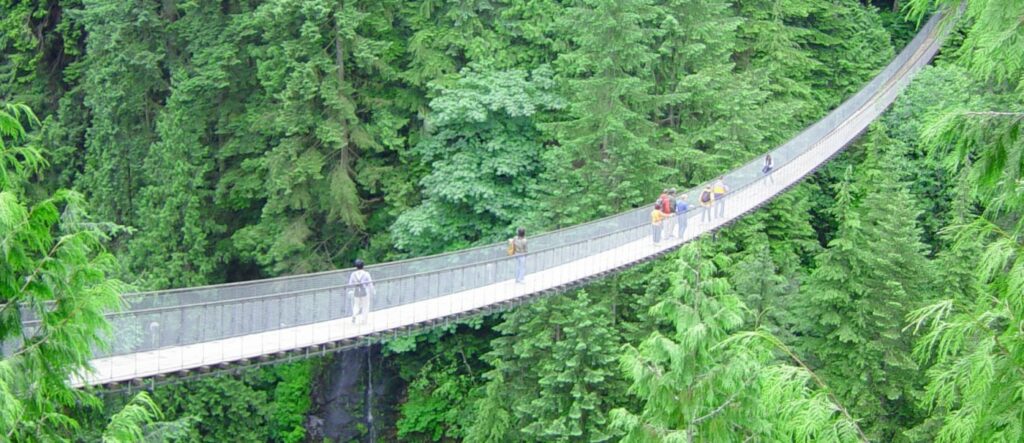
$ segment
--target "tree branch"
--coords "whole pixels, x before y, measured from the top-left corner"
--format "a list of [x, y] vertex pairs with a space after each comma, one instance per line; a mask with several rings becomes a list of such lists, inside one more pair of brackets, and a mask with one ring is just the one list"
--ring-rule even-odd
[[805, 364], [790, 348], [773, 336], [758, 333], [757, 335], [767, 340], [785, 353], [810, 375], [817, 385], [825, 392], [829, 399], [840, 411], [843, 415], [853, 426], [862, 442], [867, 443], [870, 441], [863, 432], [860, 426], [849, 413], [847, 409], [843, 406], [824, 382], [818, 375]]
[[[703, 422], [719, 414], [729, 405], [733, 402], [740, 392], [742, 390], [736, 390], [720, 405], [709, 413], [695, 419], [691, 421], [690, 426], [693, 427], [699, 425]], [[749, 384], [752, 379], [752, 376], [745, 381], [744, 385]]]
[[1024, 113], [1018, 112], [1010, 112], [988, 111], [969, 111], [964, 113], [964, 115], [971, 116], [994, 117], [1009, 117], [1024, 118]]

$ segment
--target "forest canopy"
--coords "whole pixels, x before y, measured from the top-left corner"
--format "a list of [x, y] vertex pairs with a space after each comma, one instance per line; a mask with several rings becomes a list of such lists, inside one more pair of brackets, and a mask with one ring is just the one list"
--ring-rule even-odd
[[[0, 339], [25, 338], [14, 303], [33, 303], [55, 328], [0, 361], [0, 440], [204, 441], [404, 440], [415, 441], [1024, 441], [1024, 294], [1024, 198], [1021, 126], [1024, 121], [1024, 7], [1010, 0], [863, 2], [851, 0], [512, 0], [350, 1], [0, 0], [0, 279]], [[890, 110], [838, 158], [770, 204], [666, 257], [576, 290], [508, 311], [334, 356], [156, 387], [143, 395], [93, 395], [67, 386], [106, 334], [102, 312], [117, 308], [120, 293], [248, 280], [347, 267], [357, 256], [370, 264], [507, 240], [519, 225], [536, 234], [652, 203], [663, 187], [691, 187], [759, 155], [791, 137], [865, 85], [935, 10], [943, 10], [957, 26], [933, 65], [921, 72]], [[364, 373], [343, 387], [337, 373]]]

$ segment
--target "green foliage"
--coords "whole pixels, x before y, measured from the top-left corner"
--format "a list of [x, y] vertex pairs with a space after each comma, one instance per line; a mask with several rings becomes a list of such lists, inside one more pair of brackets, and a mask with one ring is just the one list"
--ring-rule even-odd
[[154, 390], [153, 398], [167, 416], [191, 422], [193, 426], [186, 438], [187, 441], [217, 442], [222, 441], [259, 441], [292, 442], [304, 441], [306, 436], [305, 417], [311, 406], [310, 391], [316, 365], [315, 359], [260, 368], [248, 371], [242, 377], [222, 376], [202, 378], [192, 382], [159, 386]]
[[484, 367], [481, 358], [494, 334], [480, 325], [468, 324], [434, 330], [410, 338], [412, 346], [395, 346], [389, 341], [388, 350], [398, 354], [392, 356], [401, 368], [399, 375], [408, 382], [405, 398], [399, 408], [400, 418], [396, 423], [397, 437], [406, 440], [436, 441], [465, 438], [473, 414], [472, 407], [479, 393]]
[[88, 36], [86, 50], [89, 56], [82, 80], [84, 91], [84, 103], [92, 115], [85, 146], [85, 171], [77, 185], [89, 196], [100, 218], [122, 224], [133, 225], [139, 190], [146, 181], [141, 169], [151, 144], [156, 140], [155, 118], [169, 83], [163, 76], [163, 69], [166, 65], [166, 50], [163, 44], [164, 24], [157, 10], [144, 0], [125, 2], [114, 0], [84, 0], [80, 10], [65, 13], [75, 15]]
[[271, 416], [273, 435], [276, 441], [287, 443], [295, 443], [304, 441], [306, 436], [305, 421], [305, 416], [311, 405], [311, 398], [312, 380], [314, 365], [310, 360], [276, 366], [272, 369], [278, 379], [273, 391], [273, 404]]
[[438, 95], [430, 104], [432, 111], [427, 121], [429, 132], [413, 150], [432, 171], [422, 179], [424, 202], [401, 215], [390, 228], [396, 246], [418, 254], [463, 248], [474, 243], [496, 241], [503, 233], [507, 236], [536, 210], [535, 195], [541, 168], [540, 157], [544, 149], [533, 119], [535, 114], [560, 108], [564, 104], [554, 93], [550, 69], [544, 66], [528, 74], [521, 70], [495, 71], [482, 67], [469, 67], [463, 70], [452, 86], [440, 88]]
[[483, 395], [475, 404], [476, 415], [466, 437], [474, 441], [515, 441], [524, 439], [546, 441], [598, 441], [608, 439], [607, 416], [608, 405], [624, 394], [624, 387], [615, 369], [618, 340], [608, 300], [595, 302], [587, 292], [580, 291], [573, 295], [541, 300], [511, 313], [496, 329], [504, 335], [492, 342], [493, 350], [484, 358], [493, 368], [485, 374], [486, 382]]
[[[545, 152], [547, 203], [546, 208], [558, 226], [564, 226], [637, 205], [656, 195], [669, 176], [670, 170], [664, 166], [665, 152], [651, 144], [654, 126], [644, 111], [655, 101], [651, 68], [657, 55], [650, 46], [655, 32], [653, 24], [657, 11], [647, 0], [629, 0], [616, 2], [588, 1], [568, 10], [557, 23], [572, 43], [572, 50], [562, 53], [555, 64], [568, 95], [567, 119], [545, 126], [558, 141], [558, 146]], [[585, 189], [592, 186], [602, 189], [604, 193], [584, 194], [566, 203], [560, 189]]]
[[851, 441], [857, 439], [857, 430], [849, 416], [839, 417], [834, 403], [823, 393], [807, 387], [813, 374], [802, 368], [773, 364], [772, 345], [785, 346], [769, 335], [742, 333], [745, 307], [718, 269], [729, 264], [724, 256], [702, 259], [703, 244], [684, 246], [674, 269], [671, 289], [650, 309], [653, 320], [671, 325], [667, 333], [654, 331], [637, 346], [625, 345], [620, 365], [632, 383], [630, 391], [642, 401], [639, 414], [620, 407], [611, 412], [613, 427], [625, 433], [623, 441], [742, 441], [759, 437], [774, 441]]
[[[22, 117], [34, 122], [33, 114], [24, 107], [12, 106], [0, 113], [0, 154], [0, 186], [0, 242], [3, 246], [0, 269], [0, 343], [15, 344], [0, 362], [0, 413], [4, 438], [17, 440], [54, 439], [78, 427], [78, 423], [66, 415], [66, 409], [80, 403], [95, 406], [97, 401], [90, 394], [70, 388], [70, 378], [84, 375], [94, 346], [102, 346], [108, 326], [102, 313], [119, 307], [120, 294], [127, 288], [121, 281], [106, 278], [116, 267], [116, 260], [101, 246], [107, 235], [102, 225], [90, 223], [83, 196], [64, 189], [35, 203], [25, 200], [22, 182], [45, 165], [37, 149], [19, 145], [25, 132], [20, 122]], [[28, 329], [23, 327], [22, 320], [38, 320], [37, 326]]]
[[954, 0], [909, 0], [908, 9], [910, 18], [920, 21], [929, 13], [936, 9], [946, 12], [947, 21], [957, 19], [963, 6], [962, 15], [966, 36], [957, 49], [956, 58], [976, 76], [997, 83], [1009, 83], [1011, 88], [1020, 84], [1024, 67], [1024, 33], [1021, 29], [1019, 21], [1022, 5], [1012, 0], [978, 0], [964, 3]]
[[268, 392], [254, 389], [243, 381], [228, 377], [221, 376], [200, 379], [189, 385], [170, 385], [156, 388], [152, 396], [167, 415], [177, 417], [190, 416], [195, 418], [195, 426], [189, 441], [215, 442], [232, 440], [247, 441], [268, 441], [271, 436], [269, 422], [272, 411], [267, 397]]
[[109, 424], [102, 437], [103, 443], [123, 443], [141, 441], [145, 440], [144, 426], [150, 424], [160, 417], [160, 410], [147, 393], [141, 391], [120, 411], [112, 416]]
[[[906, 39], [910, 28], [854, 0], [425, 1], [136, 1], [82, 0], [0, 2], [0, 100], [25, 99], [43, 115], [38, 141], [47, 145], [51, 168], [11, 130], [22, 107], [0, 113], [5, 221], [38, 220], [21, 239], [51, 241], [94, 226], [57, 216], [84, 213], [82, 197], [54, 189], [71, 186], [89, 197], [92, 213], [135, 229], [110, 243], [126, 268], [104, 267], [148, 288], [204, 284], [335, 268], [358, 255], [373, 261], [454, 249], [504, 238], [519, 224], [535, 232], [646, 203], [662, 188], [708, 179], [787, 138], [861, 86]], [[866, 417], [876, 438], [1013, 439], [1019, 401], [1009, 397], [1018, 343], [1015, 292], [1020, 224], [1020, 35], [1010, 1], [969, 1], [963, 46], [946, 50], [967, 65], [927, 70], [890, 114], [886, 126], [892, 171], [863, 149], [841, 157], [831, 167], [702, 245], [704, 261], [657, 261], [571, 296], [547, 300], [505, 316], [495, 331], [485, 322], [389, 343], [406, 388], [396, 402], [397, 438], [412, 440], [478, 440], [687, 439], [714, 441], [750, 436], [773, 441], [857, 439], [851, 416]], [[183, 430], [191, 441], [301, 441], [315, 366], [296, 364], [157, 390], [153, 398], [178, 425], [148, 424], [142, 399], [117, 419], [155, 439]], [[912, 282], [923, 252], [921, 243], [889, 239], [921, 236], [908, 221], [917, 218], [940, 265], [943, 303], [913, 314], [925, 339], [917, 344], [918, 364], [935, 367], [922, 409], [911, 405], [918, 390], [902, 316], [937, 292]], [[620, 369], [625, 359], [651, 362], [671, 378]], [[32, 411], [17, 405], [0, 409], [5, 424]], [[18, 368], [0, 365], [0, 380], [28, 380]], [[11, 309], [0, 316], [4, 334], [18, 324]], [[825, 381], [807, 370], [788, 346], [800, 350]], [[916, 12], [952, 1], [913, 1]], [[25, 391], [0, 390], [4, 406]], [[91, 423], [83, 439], [99, 439], [101, 426]], [[855, 331], [826, 346], [841, 326]], [[968, 265], [981, 257], [984, 267], [976, 277]], [[106, 258], [92, 243], [83, 254]], [[75, 403], [62, 396], [58, 414]], [[800, 367], [777, 363], [782, 354]]]
[[[1020, 299], [1024, 285], [1021, 247], [1024, 231], [1020, 216], [1024, 211], [1020, 181], [1022, 143], [1020, 136], [1022, 122], [1021, 57], [1024, 47], [1019, 21], [1021, 4], [994, 0], [967, 2], [964, 14], [964, 39], [953, 60], [965, 67], [980, 87], [975, 90], [971, 101], [933, 112], [920, 132], [929, 151], [952, 175], [962, 178], [955, 183], [964, 201], [956, 203], [955, 223], [947, 230], [954, 246], [944, 257], [950, 261], [950, 284], [941, 299], [912, 313], [913, 330], [922, 334], [914, 350], [919, 361], [931, 363], [924, 403], [941, 423], [935, 436], [936, 441], [1014, 441], [1022, 438], [1020, 397], [1024, 335], [1017, 326], [1024, 313]], [[918, 18], [935, 5], [952, 15], [960, 3], [918, 0], [911, 2], [911, 14]]]
[[[92, 222], [85, 210], [84, 197], [72, 191], [60, 190], [42, 200], [30, 203], [23, 191], [27, 180], [45, 165], [40, 153], [32, 146], [21, 145], [26, 133], [21, 121], [38, 123], [33, 113], [25, 106], [7, 105], [0, 113], [0, 241], [2, 256], [0, 271], [0, 341], [4, 348], [0, 369], [0, 434], [5, 441], [63, 441], [78, 432], [80, 425], [71, 412], [77, 408], [96, 408], [101, 404], [91, 393], [71, 387], [71, 382], [86, 375], [94, 347], [102, 348], [109, 343], [109, 325], [103, 314], [120, 308], [120, 295], [128, 286], [107, 276], [115, 271], [117, 263], [103, 246], [109, 232], [117, 232], [118, 226]], [[120, 442], [143, 440], [147, 429], [185, 428], [187, 423], [156, 423], [162, 414], [148, 396], [141, 394], [110, 418], [103, 435], [103, 441]], [[23, 321], [35, 321], [27, 327]]]
[[796, 328], [800, 336], [799, 349], [814, 358], [812, 364], [846, 404], [866, 418], [866, 430], [871, 439], [892, 440], [902, 424], [914, 423], [919, 415], [914, 406], [919, 377], [918, 367], [910, 357], [911, 344], [908, 336], [901, 333], [905, 315], [926, 300], [932, 289], [931, 267], [924, 255], [926, 249], [921, 240], [922, 232], [915, 222], [919, 214], [901, 177], [897, 150], [885, 147], [890, 141], [873, 130], [864, 146], [867, 157], [853, 181], [841, 183], [835, 208], [840, 222], [836, 236], [830, 241], [827, 249], [816, 257], [816, 266], [802, 288]]

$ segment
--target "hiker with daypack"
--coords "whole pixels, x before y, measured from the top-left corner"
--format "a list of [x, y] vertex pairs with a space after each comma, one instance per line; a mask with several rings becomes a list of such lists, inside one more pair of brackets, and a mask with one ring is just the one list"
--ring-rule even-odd
[[661, 238], [662, 224], [665, 216], [662, 210], [662, 203], [660, 199], [655, 204], [654, 208], [651, 213], [651, 217], [653, 240], [653, 244], [656, 245], [660, 242]]
[[676, 199], [675, 204], [676, 223], [678, 227], [677, 237], [680, 239], [684, 239], [684, 235], [688, 222], [688, 212], [689, 210], [688, 195], [684, 193]]
[[675, 221], [674, 213], [675, 199], [675, 189], [666, 189], [662, 194], [659, 200], [662, 206], [661, 210], [664, 216], [663, 218], [662, 237], [667, 240], [674, 235]]
[[698, 199], [701, 206], [703, 208], [701, 217], [702, 221], [710, 222], [712, 218], [712, 211], [714, 204], [714, 194], [711, 185], [707, 185], [701, 193]]
[[364, 270], [365, 263], [360, 259], [357, 259], [353, 262], [356, 269], [350, 276], [348, 284], [349, 285], [348, 294], [353, 306], [353, 315], [352, 320], [354, 324], [359, 317], [359, 324], [365, 324], [370, 307], [370, 297], [373, 296], [375, 291], [372, 279], [368, 271]]
[[516, 265], [515, 282], [520, 284], [525, 283], [526, 267], [527, 241], [525, 237], [525, 228], [519, 226], [516, 236], [508, 240], [508, 247], [507, 251], [509, 256], [515, 256]]
[[724, 176], [720, 176], [715, 183], [712, 189], [714, 194], [714, 200], [717, 204], [717, 217], [724, 217], [725, 213], [725, 205], [724, 196], [729, 190], [728, 186], [724, 184]]
[[769, 153], [765, 156], [764, 160], [764, 164], [762, 170], [763, 175], [767, 176], [768, 180], [774, 184], [774, 177], [770, 174], [773, 169], [774, 165], [773, 159]]

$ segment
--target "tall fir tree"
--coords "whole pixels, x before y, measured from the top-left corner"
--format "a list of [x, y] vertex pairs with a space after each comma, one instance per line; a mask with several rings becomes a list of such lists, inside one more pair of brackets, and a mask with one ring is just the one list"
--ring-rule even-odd
[[260, 5], [254, 13], [253, 26], [262, 32], [263, 45], [254, 49], [260, 84], [267, 97], [260, 131], [273, 142], [260, 155], [247, 163], [248, 173], [262, 176], [265, 200], [259, 222], [238, 230], [232, 237], [238, 248], [246, 251], [245, 258], [256, 262], [273, 274], [315, 271], [333, 267], [338, 254], [355, 245], [348, 240], [361, 238], [366, 225], [365, 198], [355, 177], [363, 159], [383, 150], [380, 132], [374, 131], [374, 123], [387, 112], [376, 112], [357, 92], [358, 73], [388, 77], [395, 74], [389, 65], [389, 43], [372, 37], [377, 18], [360, 4], [314, 0], [300, 2], [276, 1]]
[[497, 329], [507, 335], [493, 341], [494, 350], [485, 357], [495, 367], [484, 376], [488, 379], [482, 399], [478, 400], [475, 421], [468, 431], [467, 439], [475, 441], [516, 441], [522, 439], [544, 441], [603, 441], [610, 438], [607, 420], [608, 408], [624, 394], [621, 378], [617, 375], [615, 350], [619, 347], [618, 335], [614, 329], [611, 311], [607, 303], [596, 302], [583, 290], [572, 296], [546, 299], [512, 313]]
[[1024, 332], [1020, 327], [1024, 314], [1024, 222], [1024, 193], [1021, 188], [1024, 129], [1024, 42], [1020, 21], [1024, 8], [1019, 2], [983, 0], [964, 3], [947, 0], [910, 0], [911, 17], [920, 20], [936, 7], [944, 12], [950, 22], [962, 14], [964, 40], [950, 59], [965, 68], [980, 85], [970, 94], [976, 100], [929, 114], [920, 135], [931, 156], [940, 160], [949, 174], [958, 178], [953, 223], [947, 231], [953, 243], [950, 254], [974, 263], [970, 278], [962, 280], [935, 303], [917, 310], [912, 316], [915, 331], [921, 334], [915, 353], [921, 361], [934, 364], [928, 373], [928, 385], [923, 403], [942, 422], [935, 438], [938, 442], [967, 441], [1017, 441], [1024, 438], [1024, 402], [1020, 401], [1024, 386]]
[[[94, 222], [87, 212], [88, 204], [80, 193], [63, 189], [38, 200], [30, 200], [25, 193], [27, 183], [47, 165], [38, 148], [26, 144], [26, 132], [22, 122], [39, 125], [35, 116], [25, 105], [5, 105], [0, 111], [0, 245], [0, 311], [0, 440], [29, 442], [64, 441], [73, 437], [81, 424], [72, 417], [74, 409], [102, 407], [102, 403], [92, 392], [72, 387], [72, 380], [87, 375], [94, 348], [108, 347], [111, 340], [109, 324], [105, 314], [120, 307], [120, 296], [128, 286], [109, 276], [116, 271], [117, 261], [102, 245], [119, 226]], [[161, 417], [160, 411], [146, 394], [141, 393], [111, 419], [104, 433], [106, 441], [140, 441], [146, 427]]]
[[[650, 143], [654, 128], [648, 113], [654, 99], [652, 64], [658, 55], [650, 48], [656, 30], [651, 23], [658, 11], [646, 0], [627, 0], [617, 2], [585, 1], [567, 11], [558, 27], [570, 36], [572, 50], [562, 54], [555, 65], [567, 91], [568, 120], [545, 125], [559, 144], [545, 153], [545, 186], [548, 191], [545, 208], [557, 226], [565, 226], [640, 204], [658, 193], [671, 172], [663, 163], [667, 153]], [[577, 197], [566, 201], [559, 189], [583, 190]]]
[[899, 150], [876, 127], [864, 145], [866, 158], [853, 182], [842, 182], [836, 207], [839, 221], [838, 231], [825, 250], [816, 257], [816, 266], [801, 288], [801, 297], [794, 318], [799, 337], [797, 345], [845, 404], [866, 419], [866, 432], [872, 440], [891, 440], [898, 437], [901, 429], [920, 420], [921, 411], [915, 406], [921, 371], [911, 356], [911, 340], [903, 331], [906, 315], [927, 300], [933, 288], [931, 266], [925, 255], [927, 248], [922, 242], [922, 229], [916, 224], [920, 213], [900, 176]]
[[83, 82], [85, 92], [84, 103], [91, 110], [92, 120], [86, 136], [84, 171], [77, 185], [90, 197], [99, 217], [129, 226], [135, 225], [139, 191], [148, 182], [142, 169], [150, 147], [157, 139], [156, 128], [157, 117], [169, 87], [164, 71], [168, 66], [166, 42], [166, 15], [171, 14], [173, 2], [164, 2], [161, 6], [147, 0], [134, 0], [128, 3], [108, 0], [87, 0], [77, 13], [88, 36], [86, 50], [88, 57]]
[[[632, 383], [630, 390], [641, 402], [637, 413], [621, 407], [611, 412], [613, 428], [625, 433], [623, 441], [634, 442], [678, 441], [683, 442], [740, 442], [760, 437], [774, 441], [855, 441], [859, 432], [850, 417], [836, 412], [843, 407], [834, 403], [823, 391], [809, 388], [812, 376], [806, 369], [774, 362], [773, 347], [779, 342], [768, 334], [743, 332], [745, 307], [720, 269], [731, 265], [726, 255], [709, 256], [710, 248], [704, 244], [691, 244], [683, 248], [678, 256], [670, 288], [650, 310], [652, 320], [669, 325], [667, 329], [652, 332], [636, 346], [625, 345], [620, 365]], [[751, 340], [755, 336], [769, 338]]]

